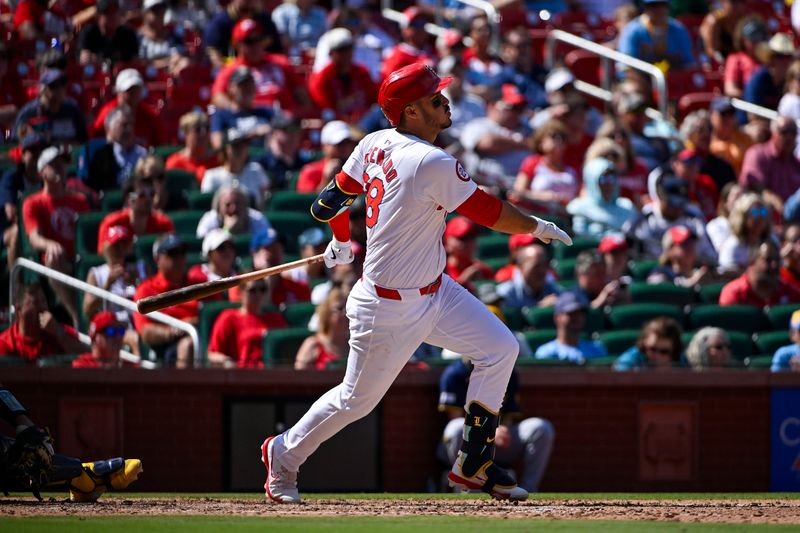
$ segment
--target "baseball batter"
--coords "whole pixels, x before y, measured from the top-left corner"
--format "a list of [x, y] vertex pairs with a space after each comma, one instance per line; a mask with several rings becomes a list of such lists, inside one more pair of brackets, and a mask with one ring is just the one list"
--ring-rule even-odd
[[315, 218], [329, 222], [335, 236], [324, 253], [327, 267], [352, 262], [347, 209], [359, 193], [366, 193], [367, 252], [363, 276], [351, 292], [345, 308], [351, 331], [347, 370], [342, 383], [324, 394], [292, 428], [277, 436], [267, 438], [262, 446], [262, 459], [267, 469], [266, 494], [271, 501], [298, 503], [297, 471], [318, 446], [350, 423], [368, 414], [379, 402], [415, 350], [423, 341], [469, 356], [474, 366], [467, 393], [463, 445], [449, 475], [450, 486], [466, 489], [480, 489], [499, 499], [525, 500], [529, 494], [493, 462], [494, 440], [500, 407], [518, 352], [517, 338], [482, 303], [443, 272], [447, 258], [442, 243], [446, 214], [455, 211], [482, 225], [506, 233], [530, 233], [547, 243], [555, 238], [571, 246], [571, 238], [555, 224], [520, 213], [515, 207], [481, 191], [456, 159], [432, 144], [440, 132], [451, 125], [449, 102], [441, 93], [452, 78], [440, 78], [430, 67], [416, 63], [393, 72], [379, 88], [379, 104], [394, 128], [371, 133], [360, 142], [337, 176], [320, 195], [310, 210]]

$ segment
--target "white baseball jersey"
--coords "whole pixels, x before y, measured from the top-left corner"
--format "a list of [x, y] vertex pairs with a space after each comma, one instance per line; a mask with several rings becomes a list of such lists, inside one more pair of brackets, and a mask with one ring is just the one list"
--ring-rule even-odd
[[364, 275], [378, 285], [389, 288], [402, 289], [423, 287], [433, 282], [444, 271], [446, 256], [442, 243], [446, 214], [454, 210], [473, 194], [477, 187], [457, 160], [439, 148], [413, 135], [400, 133], [393, 129], [386, 129], [368, 135], [360, 142], [343, 167], [343, 171], [354, 179], [362, 181], [366, 195], [367, 251], [364, 267]]

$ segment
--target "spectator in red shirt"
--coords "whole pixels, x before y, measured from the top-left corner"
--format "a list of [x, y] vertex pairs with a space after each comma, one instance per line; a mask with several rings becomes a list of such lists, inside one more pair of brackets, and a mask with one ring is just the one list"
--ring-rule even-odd
[[625, 238], [622, 234], [612, 233], [603, 237], [598, 246], [598, 251], [603, 257], [606, 267], [607, 275], [609, 279], [618, 279], [627, 273], [628, 268], [629, 254], [629, 246]]
[[241, 308], [224, 310], [215, 321], [209, 341], [208, 356], [211, 366], [221, 366], [227, 368], [263, 368], [263, 358], [262, 343], [264, 335], [272, 329], [287, 327], [287, 323], [279, 312], [262, 312], [269, 288], [266, 280], [258, 280], [246, 284], [240, 292], [241, 300]]
[[324, 118], [329, 116], [352, 123], [357, 122], [377, 100], [378, 89], [366, 68], [353, 62], [354, 41], [351, 32], [345, 28], [335, 28], [328, 33], [331, 61], [322, 70], [312, 73], [308, 82], [308, 92], [313, 102], [322, 112]]
[[494, 274], [491, 268], [481, 261], [475, 258], [476, 246], [476, 239], [480, 229], [466, 217], [459, 216], [452, 219], [447, 223], [444, 233], [444, 248], [447, 255], [446, 273], [454, 280], [472, 292], [474, 288], [471, 282], [477, 279], [492, 279]]
[[[253, 257], [253, 264], [255, 271], [279, 265], [284, 263], [284, 245], [279, 235], [272, 227], [265, 231], [253, 234], [251, 242], [251, 253]], [[296, 282], [288, 277], [280, 276], [272, 276], [266, 279], [269, 286], [272, 305], [278, 305], [310, 301], [310, 289], [307, 284]], [[237, 300], [239, 295], [232, 296], [231, 300]]]
[[[188, 285], [187, 272], [186, 246], [177, 235], [169, 234], [162, 237], [154, 243], [153, 254], [157, 268], [157, 273], [140, 284], [136, 291], [135, 300], [183, 287]], [[163, 359], [165, 365], [186, 368], [191, 364], [193, 357], [193, 347], [191, 339], [184, 331], [162, 323], [153, 321], [144, 315], [136, 313], [134, 317], [134, 324], [143, 341], [155, 350]], [[165, 314], [193, 325], [197, 325], [199, 306], [198, 301], [194, 300], [161, 310]]]
[[89, 335], [92, 341], [91, 352], [82, 354], [76, 359], [72, 361], [72, 368], [121, 368], [120, 352], [126, 331], [126, 323], [118, 318], [116, 313], [109, 311], [101, 311], [92, 318], [89, 328]]
[[232, 102], [227, 92], [230, 79], [234, 72], [242, 65], [248, 66], [251, 70], [256, 83], [255, 105], [269, 107], [277, 103], [286, 112], [295, 113], [298, 109], [298, 104], [306, 104], [308, 98], [302, 82], [294, 79], [285, 56], [263, 52], [263, 33], [260, 24], [251, 18], [245, 18], [235, 24], [232, 34], [232, 42], [237, 52], [234, 60], [221, 69], [212, 87], [212, 103], [219, 107], [232, 109]]
[[146, 147], [158, 146], [165, 143], [165, 137], [158, 111], [152, 106], [144, 101], [145, 83], [139, 71], [133, 68], [129, 68], [121, 71], [116, 77], [115, 86], [116, 97], [105, 103], [96, 116], [89, 137], [106, 137], [105, 121], [109, 112], [121, 104], [127, 104], [133, 112], [134, 124], [134, 134], [136, 138], [136, 143]]
[[425, 25], [432, 20], [431, 14], [413, 5], [403, 11], [404, 18], [401, 22], [402, 41], [391, 50], [385, 60], [381, 73], [382, 80], [386, 78], [393, 72], [405, 66], [415, 63], [425, 63], [432, 66], [436, 60], [435, 52], [432, 47], [430, 37], [425, 29]]
[[324, 158], [306, 165], [300, 171], [297, 183], [297, 191], [304, 193], [316, 193], [322, 190], [342, 169], [343, 165], [355, 147], [357, 142], [354, 134], [347, 122], [336, 120], [328, 123], [322, 128], [320, 137]]
[[5, 331], [0, 334], [0, 356], [14, 356], [26, 359], [31, 363], [35, 363], [37, 359], [48, 356], [69, 353], [80, 353], [85, 349], [78, 339], [75, 330], [71, 327], [59, 323], [49, 311], [46, 298], [42, 287], [37, 283], [29, 283], [22, 287], [16, 297], [16, 303], [17, 314], [15, 322]]
[[294, 368], [298, 370], [308, 369], [325, 370], [330, 363], [346, 360], [349, 352], [349, 323], [345, 311], [347, 296], [342, 287], [333, 287], [323, 302], [317, 306], [317, 312], [319, 319], [319, 331], [305, 339], [296, 356]]
[[[15, 70], [16, 63], [12, 61], [12, 56], [7, 43], [0, 41], [0, 128], [9, 128], [13, 126], [16, 115], [20, 108], [26, 103], [27, 99], [26, 94], [19, 75], [11, 75]], [[22, 137], [19, 132], [15, 132]]]
[[185, 140], [185, 147], [170, 155], [166, 161], [166, 169], [173, 169], [184, 170], [195, 174], [199, 185], [202, 181], [203, 175], [207, 169], [216, 167], [221, 164], [217, 153], [213, 150], [209, 141], [209, 118], [203, 111], [195, 110], [181, 116], [179, 123], [179, 128]]
[[716, 184], [710, 176], [700, 173], [700, 169], [703, 157], [694, 149], [687, 148], [680, 151], [672, 163], [672, 168], [675, 174], [686, 181], [688, 185], [689, 200], [698, 206], [707, 222], [716, 217], [719, 195]]
[[783, 265], [781, 269], [781, 280], [796, 291], [800, 292], [800, 223], [795, 222], [784, 225], [781, 252], [781, 256], [783, 260]]
[[537, 239], [530, 234], [516, 234], [510, 236], [508, 245], [509, 247], [509, 263], [498, 270], [494, 276], [494, 280], [498, 283], [511, 280], [517, 269], [517, 255], [521, 249], [536, 243]]
[[[231, 276], [237, 273], [235, 268], [236, 252], [232, 236], [227, 230], [218, 228], [210, 231], [203, 239], [202, 248], [203, 257], [207, 259], [207, 263], [195, 265], [190, 268], [187, 276], [189, 284], [203, 283]], [[203, 301], [216, 301], [227, 299], [228, 292], [215, 294], [203, 299]]]
[[[65, 183], [69, 153], [61, 147], [52, 146], [43, 150], [37, 162], [37, 168], [44, 182], [43, 190], [27, 197], [23, 203], [23, 221], [31, 246], [42, 254], [43, 265], [67, 274], [72, 274], [76, 255], [75, 248], [76, 219], [79, 214], [89, 211], [89, 206], [85, 196], [67, 191]], [[72, 290], [50, 278], [52, 287], [76, 324], [78, 316], [75, 296]]]
[[720, 294], [719, 305], [749, 305], [761, 308], [768, 306], [791, 303], [800, 303], [800, 293], [782, 280], [780, 275], [781, 263], [781, 257], [777, 245], [770, 240], [762, 243], [758, 246], [751, 248], [748, 259], [748, 267], [744, 274], [725, 285]]
[[105, 240], [109, 228], [113, 226], [123, 226], [136, 236], [150, 234], [170, 233], [174, 231], [174, 224], [168, 215], [154, 208], [155, 187], [152, 179], [142, 174], [136, 174], [126, 183], [123, 189], [123, 196], [126, 206], [122, 209], [108, 214], [102, 221], [98, 231], [98, 244], [97, 248], [98, 254], [103, 254]]

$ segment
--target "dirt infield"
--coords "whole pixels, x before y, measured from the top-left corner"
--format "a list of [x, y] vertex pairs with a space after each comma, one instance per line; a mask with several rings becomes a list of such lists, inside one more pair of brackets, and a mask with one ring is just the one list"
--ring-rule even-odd
[[50, 498], [41, 503], [31, 498], [0, 498], [0, 516], [55, 516], [92, 515], [97, 516], [208, 515], [325, 517], [330, 516], [443, 516], [477, 515], [485, 517], [600, 520], [639, 520], [681, 522], [800, 524], [800, 500], [587, 500], [583, 499], [545, 500], [534, 499], [517, 505], [483, 499], [340, 499], [309, 499], [299, 505], [274, 505], [254, 499], [200, 498], [117, 498], [102, 499], [97, 503], [81, 504]]

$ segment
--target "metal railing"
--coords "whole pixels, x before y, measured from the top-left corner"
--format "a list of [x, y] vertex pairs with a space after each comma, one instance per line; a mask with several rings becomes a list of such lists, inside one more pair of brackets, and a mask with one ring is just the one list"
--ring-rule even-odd
[[[15, 294], [17, 274], [21, 269], [27, 269], [81, 291], [89, 293], [99, 298], [110, 302], [132, 312], [137, 312], [137, 308], [134, 302], [105, 290], [87, 283], [25, 258], [20, 258], [15, 261], [10, 273], [9, 292], [11, 318], [13, 322], [15, 311]], [[185, 332], [190, 336], [193, 345], [195, 366], [200, 366], [205, 359], [205, 354], [201, 354], [199, 338], [196, 328], [190, 324], [160, 312], [148, 313], [148, 318], [165, 324]], [[83, 337], [81, 342], [85, 342]]]
[[733, 107], [739, 110], [765, 118], [771, 121], [779, 116], [776, 110], [771, 109], [736, 98], [731, 99]]

